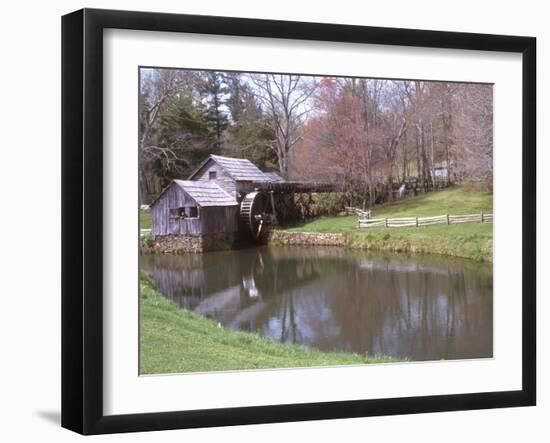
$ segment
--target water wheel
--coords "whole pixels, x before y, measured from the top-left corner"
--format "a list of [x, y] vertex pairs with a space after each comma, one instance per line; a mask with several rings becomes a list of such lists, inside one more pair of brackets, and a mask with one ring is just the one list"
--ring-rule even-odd
[[273, 198], [272, 194], [264, 191], [256, 191], [247, 194], [241, 202], [240, 207], [240, 220], [242, 224], [251, 236], [253, 240], [258, 241], [264, 240], [269, 232], [271, 225], [276, 222]]

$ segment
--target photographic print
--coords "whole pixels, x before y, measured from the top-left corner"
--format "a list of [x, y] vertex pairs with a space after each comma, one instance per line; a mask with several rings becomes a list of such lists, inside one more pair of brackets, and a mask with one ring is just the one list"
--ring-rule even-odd
[[528, 406], [536, 404], [536, 38], [528, 37], [143, 12], [83, 9], [62, 18], [62, 426], [83, 434], [97, 434]]
[[155, 374], [290, 368], [489, 358], [493, 357], [493, 84], [272, 73], [233, 72], [153, 67], [139, 67], [140, 375]]

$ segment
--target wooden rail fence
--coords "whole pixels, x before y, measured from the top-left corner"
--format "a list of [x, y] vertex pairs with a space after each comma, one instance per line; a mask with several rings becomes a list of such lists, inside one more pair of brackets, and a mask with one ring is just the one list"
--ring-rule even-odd
[[439, 216], [425, 217], [413, 217], [387, 218], [369, 219], [360, 215], [358, 218], [358, 228], [383, 227], [413, 227], [426, 226], [438, 224], [448, 224], [446, 225], [462, 223], [493, 223], [493, 214], [479, 213], [481, 214], [455, 215], [451, 215], [447, 214]]
[[345, 213], [348, 215], [356, 214], [362, 219], [370, 219], [372, 218], [372, 214], [371, 210], [362, 210], [358, 208], [345, 206], [347, 207], [343, 208], [345, 209]]

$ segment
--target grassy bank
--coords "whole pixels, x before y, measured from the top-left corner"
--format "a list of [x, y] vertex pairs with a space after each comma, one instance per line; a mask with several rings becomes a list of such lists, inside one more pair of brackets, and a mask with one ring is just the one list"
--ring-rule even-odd
[[[440, 254], [474, 259], [480, 261], [492, 261], [493, 249], [492, 243], [493, 231], [491, 224], [474, 224], [438, 225], [415, 228], [357, 228], [357, 217], [353, 215], [322, 218], [285, 230], [293, 232], [341, 233], [345, 235], [347, 245], [351, 247], [386, 251]], [[492, 194], [469, 190], [463, 187], [455, 187], [448, 189], [382, 205], [374, 210], [374, 218], [422, 216], [473, 214], [483, 212], [492, 212]]]
[[333, 353], [326, 353], [294, 345], [284, 345], [256, 334], [232, 331], [219, 326], [216, 322], [180, 308], [159, 293], [148, 278], [142, 277], [140, 283], [140, 374], [148, 374], [237, 370], [267, 368], [307, 367], [391, 362], [396, 360], [389, 357], [372, 357], [355, 354]]
[[152, 225], [152, 217], [150, 212], [147, 212], [140, 210], [140, 229], [150, 229]]

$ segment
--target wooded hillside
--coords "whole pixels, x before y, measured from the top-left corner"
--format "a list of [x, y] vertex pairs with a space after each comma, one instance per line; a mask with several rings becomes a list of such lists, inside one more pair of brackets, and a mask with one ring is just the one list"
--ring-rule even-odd
[[149, 201], [173, 178], [186, 178], [202, 160], [212, 153], [248, 158], [262, 170], [277, 170], [284, 178], [335, 182], [349, 196], [360, 195], [369, 206], [373, 203], [374, 190], [386, 190], [390, 201], [396, 186], [411, 177], [416, 177], [420, 192], [430, 189], [439, 170], [452, 182], [479, 181], [487, 190], [492, 186], [493, 116], [492, 85], [482, 84], [310, 76], [160, 69], [140, 69], [140, 189], [143, 203]]

